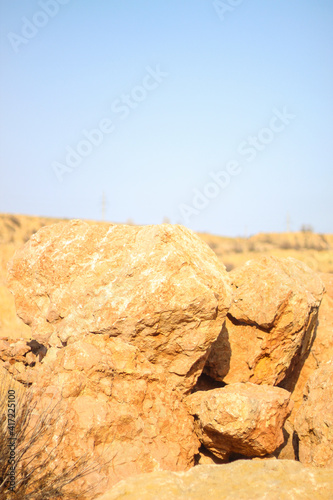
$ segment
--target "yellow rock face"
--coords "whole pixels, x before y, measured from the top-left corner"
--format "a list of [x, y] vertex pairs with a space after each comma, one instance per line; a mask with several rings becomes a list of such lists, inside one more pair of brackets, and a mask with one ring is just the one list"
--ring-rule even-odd
[[154, 472], [120, 482], [115, 487], [97, 500], [202, 500], [209, 496], [210, 500], [302, 500], [331, 500], [333, 487], [333, 476], [331, 472], [302, 466], [300, 463], [288, 460], [246, 461], [240, 460], [229, 464], [215, 465], [203, 465], [196, 467], [185, 473], [172, 473], [164, 471]]
[[302, 463], [312, 465], [318, 467], [324, 467], [333, 469], [333, 362], [330, 361], [321, 365], [310, 377], [307, 382], [304, 393], [304, 400], [296, 414], [294, 425], [299, 439], [299, 458]]
[[213, 345], [205, 367], [205, 372], [212, 377], [226, 383], [245, 382], [249, 381], [258, 384], [267, 384], [276, 385], [282, 381], [299, 357], [308, 352], [315, 333], [318, 311], [324, 291], [324, 286], [319, 276], [304, 264], [292, 258], [284, 259], [273, 257], [262, 257], [261, 259], [248, 261], [245, 265], [232, 271], [230, 275], [233, 289], [233, 298], [225, 326], [217, 340]]
[[290, 401], [290, 393], [283, 389], [266, 385], [258, 385], [250, 383], [237, 383], [207, 391], [197, 391], [186, 399], [191, 414], [195, 416], [195, 426], [198, 437], [208, 450], [221, 459], [226, 458], [230, 452], [239, 453], [248, 457], [264, 456], [273, 452], [284, 442], [282, 427], [292, 408]]

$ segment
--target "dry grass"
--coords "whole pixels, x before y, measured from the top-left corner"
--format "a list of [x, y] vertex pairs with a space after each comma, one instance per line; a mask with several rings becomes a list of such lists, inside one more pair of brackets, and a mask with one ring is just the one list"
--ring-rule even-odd
[[[61, 400], [56, 402], [52, 401], [39, 414], [35, 411], [37, 403], [32, 392], [27, 390], [8, 376], [4, 376], [2, 371], [0, 383], [1, 390], [0, 397], [0, 500], [38, 500], [73, 499], [93, 498], [94, 488], [80, 490], [79, 484], [74, 482], [97, 470], [102, 466], [94, 462], [88, 454], [81, 457], [69, 467], [59, 471], [57, 452], [68, 426], [66, 416], [61, 408]], [[8, 392], [12, 387], [15, 391], [15, 428], [13, 432], [16, 441], [14, 464], [10, 463], [9, 439], [11, 435], [8, 416]], [[53, 439], [53, 435], [50, 431], [55, 422], [63, 421], [56, 440]], [[10, 470], [13, 465], [15, 469], [15, 486], [12, 492], [10, 489]]]

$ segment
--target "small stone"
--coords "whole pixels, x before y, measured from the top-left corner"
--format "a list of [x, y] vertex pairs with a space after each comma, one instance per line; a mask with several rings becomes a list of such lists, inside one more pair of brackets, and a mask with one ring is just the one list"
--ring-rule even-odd
[[257, 385], [250, 383], [238, 383], [207, 391], [198, 391], [187, 397], [187, 402], [190, 412], [195, 418], [195, 430], [202, 444], [219, 458], [224, 459], [232, 452], [252, 457], [270, 454], [278, 448], [284, 441], [282, 427], [292, 408], [290, 401], [290, 393], [283, 389], [266, 385]]

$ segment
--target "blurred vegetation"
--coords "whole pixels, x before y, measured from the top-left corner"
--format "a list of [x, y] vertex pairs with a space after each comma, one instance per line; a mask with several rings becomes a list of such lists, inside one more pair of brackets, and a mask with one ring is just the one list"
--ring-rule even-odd
[[[101, 467], [92, 461], [88, 454], [81, 457], [68, 467], [59, 467], [57, 451], [69, 426], [60, 400], [52, 401], [42, 409], [37, 409], [37, 401], [32, 392], [16, 381], [0, 366], [0, 500], [75, 500], [93, 498], [93, 487], [83, 488], [73, 483]], [[15, 436], [14, 459], [14, 464], [9, 463], [9, 448], [8, 444], [10, 435], [9, 425], [13, 423], [8, 418], [8, 406], [10, 402], [12, 410], [10, 416], [15, 422], [15, 426], [11, 430]], [[13, 465], [15, 469], [15, 486], [12, 492], [10, 488], [10, 469]], [[55, 423], [61, 421], [60, 432], [55, 436], [53, 431]], [[8, 401], [8, 390], [12, 396]], [[14, 402], [15, 417], [12, 415]]]

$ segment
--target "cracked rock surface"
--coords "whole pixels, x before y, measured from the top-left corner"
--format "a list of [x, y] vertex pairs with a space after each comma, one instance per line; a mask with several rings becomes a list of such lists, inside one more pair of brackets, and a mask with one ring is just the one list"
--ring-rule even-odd
[[[191, 391], [203, 369], [212, 344], [218, 337], [231, 301], [230, 277], [212, 250], [191, 231], [181, 226], [164, 224], [159, 226], [134, 226], [103, 224], [91, 224], [76, 220], [41, 228], [14, 256], [9, 267], [8, 285], [14, 294], [18, 314], [31, 328], [34, 340], [48, 350], [31, 382], [38, 401], [37, 409], [47, 407], [49, 400], [59, 400], [63, 411], [70, 423], [61, 444], [57, 449], [59, 467], [69, 466], [80, 456], [88, 452], [96, 462], [110, 460], [90, 480], [102, 490], [125, 477], [147, 471], [166, 469], [181, 471], [193, 466], [200, 444], [194, 431], [193, 418], [188, 412], [183, 400], [185, 394]], [[56, 436], [60, 434], [62, 422], [58, 420], [50, 431]], [[26, 345], [22, 343], [22, 361], [26, 360]], [[3, 350], [9, 357], [10, 346], [4, 343]]]
[[284, 441], [282, 427], [292, 408], [289, 392], [278, 387], [248, 383], [235, 383], [222, 388], [218, 388], [208, 391], [199, 391], [194, 393], [187, 398], [187, 402], [191, 414], [195, 416], [195, 427], [197, 435], [206, 448], [219, 458], [224, 459], [232, 452], [251, 457], [268, 455], [277, 449]]
[[243, 266], [234, 270], [230, 274], [233, 290], [233, 299], [224, 328], [217, 340], [213, 345], [205, 367], [205, 372], [212, 377], [228, 384], [236, 382], [252, 382], [258, 384], [276, 385], [280, 383], [299, 358], [308, 352], [314, 338], [318, 312], [324, 290], [324, 286], [319, 276], [304, 264], [292, 258], [264, 257], [258, 260], [249, 261]]

